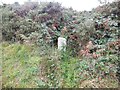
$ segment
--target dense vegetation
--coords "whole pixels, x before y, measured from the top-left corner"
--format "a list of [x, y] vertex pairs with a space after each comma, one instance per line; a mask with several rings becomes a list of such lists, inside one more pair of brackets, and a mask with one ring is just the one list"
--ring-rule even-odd
[[[83, 88], [87, 87], [94, 88], [109, 88], [109, 87], [113, 88], [118, 87], [119, 78], [119, 74], [118, 70], [119, 66], [118, 62], [119, 62], [118, 56], [119, 56], [120, 41], [119, 37], [120, 25], [120, 7], [120, 2], [115, 2], [100, 6], [96, 8], [91, 11], [86, 11], [80, 12], [76, 11], [71, 8], [66, 8], [62, 7], [59, 3], [53, 2], [42, 2], [39, 4], [36, 2], [27, 2], [23, 5], [18, 5], [20, 4], [16, 2], [10, 5], [6, 4], [0, 6], [0, 16], [2, 16], [1, 23], [2, 21], [2, 26], [0, 26], [2, 31], [2, 42], [0, 45], [0, 50], [2, 50], [2, 66], [2, 88], [9, 87], [14, 87], [18, 88], [23, 87], [23, 88], [30, 87], [39, 87], [43, 88], [48, 87], [61, 87], [65, 88], [70, 87], [78, 87]], [[66, 51], [59, 51], [57, 48], [57, 39], [61, 36], [67, 39], [67, 46]]]

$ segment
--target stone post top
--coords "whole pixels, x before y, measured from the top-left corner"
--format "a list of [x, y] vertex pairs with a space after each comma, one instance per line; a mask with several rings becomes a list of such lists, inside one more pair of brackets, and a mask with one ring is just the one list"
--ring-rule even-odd
[[65, 39], [65, 38], [60, 36], [60, 37], [57, 38], [59, 39]]

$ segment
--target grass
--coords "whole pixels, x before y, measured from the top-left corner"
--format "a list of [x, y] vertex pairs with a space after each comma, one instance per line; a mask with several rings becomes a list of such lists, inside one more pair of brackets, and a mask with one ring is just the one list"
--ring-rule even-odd
[[3, 44], [3, 62], [2, 60], [3, 66], [2, 64], [3, 70], [3, 87], [37, 87], [37, 85], [35, 81], [37, 77], [38, 69], [39, 64], [41, 60], [41, 58], [36, 55], [37, 56], [33, 56], [32, 57], [31, 52], [32, 49], [28, 46], [18, 44], [14, 44], [10, 45]]
[[[48, 87], [62, 87], [66, 88], [71, 87], [96, 87], [116, 87], [118, 86], [116, 78], [114, 77], [115, 65], [111, 62], [107, 62], [101, 63], [102, 59], [101, 58], [97, 60], [95, 59], [82, 59], [75, 57], [70, 56], [68, 52], [64, 52], [60, 53], [57, 49], [53, 49], [51, 48], [46, 51], [48, 51], [46, 55], [41, 56], [40, 53], [42, 52], [40, 48], [38, 48], [35, 46], [29, 46], [16, 43], [12, 44], [10, 44], [5, 42], [1, 44], [3, 53], [1, 57], [3, 57], [2, 64], [2, 86], [5, 87], [25, 88], [32, 88], [43, 87], [41, 88]], [[107, 72], [108, 70], [108, 75], [99, 80], [99, 77], [103, 77], [102, 76], [101, 74]], [[111, 67], [111, 71], [109, 70], [108, 69], [110, 65], [113, 65], [113, 67]], [[111, 76], [110, 74], [111, 72]]]

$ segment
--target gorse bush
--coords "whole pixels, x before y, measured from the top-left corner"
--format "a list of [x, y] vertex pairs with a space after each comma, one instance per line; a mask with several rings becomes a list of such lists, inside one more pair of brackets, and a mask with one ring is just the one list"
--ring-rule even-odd
[[[106, 16], [101, 14], [101, 13], [94, 11], [94, 10], [90, 12], [78, 13], [78, 12], [71, 9], [67, 9], [63, 8], [60, 4], [55, 2], [45, 3], [41, 3], [41, 6], [36, 4], [34, 4], [38, 6], [35, 7], [37, 8], [31, 9], [34, 5], [31, 6], [31, 3], [33, 2], [28, 2], [28, 4], [24, 4], [24, 6], [20, 5], [19, 6], [13, 5], [5, 5], [7, 6], [1, 8], [2, 10], [2, 20], [3, 24], [2, 28], [3, 32], [2, 31], [3, 36], [3, 40], [12, 41], [22, 41], [25, 39], [31, 40], [36, 43], [43, 42], [47, 43], [51, 45], [57, 45], [57, 39], [60, 35], [61, 37], [62, 31], [66, 28], [64, 37], [70, 41], [72, 42], [67, 45], [71, 47], [69, 48], [73, 48], [77, 49], [73, 51], [76, 55], [78, 52], [77, 47], [82, 47], [90, 40], [91, 40], [96, 44], [105, 44], [112, 39], [112, 40], [116, 40], [118, 35], [117, 33], [118, 31], [118, 24], [117, 26], [118, 21], [116, 19], [117, 17], [113, 19], [112, 13], [111, 11], [111, 15]], [[32, 37], [32, 36], [34, 32], [38, 33], [39, 34]], [[24, 14], [26, 14], [22, 16], [17, 13]], [[27, 38], [22, 37], [21, 38], [21, 34], [26, 37]], [[76, 44], [76, 48], [74, 45], [70, 44], [72, 43]], [[27, 10], [23, 7], [28, 6]], [[115, 7], [114, 3], [112, 7], [115, 8], [116, 6]], [[19, 7], [21, 9], [19, 9], [15, 7]], [[88, 18], [85, 18], [89, 16], [89, 20]], [[94, 24], [95, 22], [95, 26]], [[77, 36], [76, 34], [77, 32]]]

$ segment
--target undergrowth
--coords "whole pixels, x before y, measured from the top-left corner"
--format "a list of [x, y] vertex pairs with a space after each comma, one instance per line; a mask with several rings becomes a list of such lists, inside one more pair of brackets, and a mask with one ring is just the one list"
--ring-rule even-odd
[[82, 87], [104, 87], [102, 88], [116, 87], [118, 86], [117, 81], [115, 76], [116, 70], [116, 66], [115, 61], [116, 63], [117, 56], [113, 55], [115, 56], [110, 55], [110, 59], [106, 57], [109, 57], [107, 56], [101, 57], [97, 59], [82, 58], [74, 57], [70, 56], [69, 52], [59, 52], [57, 49], [53, 48], [48, 49], [49, 52], [45, 53], [47, 54], [42, 56], [39, 54], [43, 51], [40, 51], [40, 48], [36, 48], [36, 46], [29, 46], [21, 44], [16, 43], [12, 44], [9, 44], [4, 42], [0, 45], [2, 45], [2, 85], [4, 87], [26, 88], [34, 88], [39, 87], [43, 88], [48, 87], [61, 87], [66, 88], [71, 87], [69, 88], [77, 87], [75, 88]]

